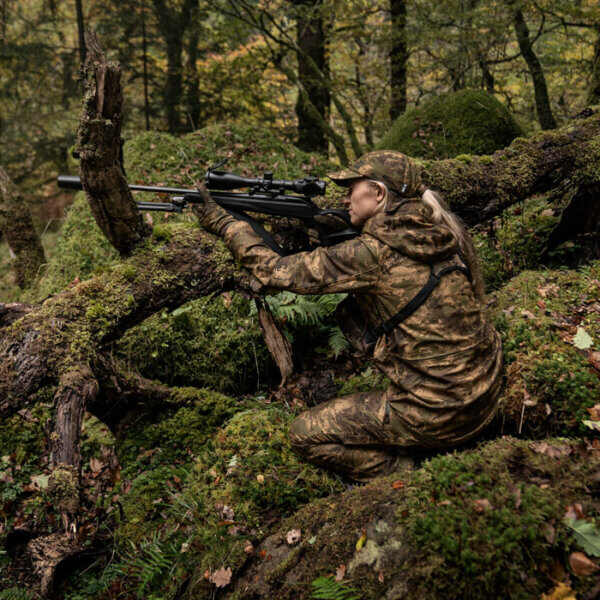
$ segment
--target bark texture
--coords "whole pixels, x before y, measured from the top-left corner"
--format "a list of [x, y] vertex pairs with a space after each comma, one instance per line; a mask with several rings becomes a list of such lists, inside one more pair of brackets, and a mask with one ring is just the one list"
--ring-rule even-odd
[[149, 229], [144, 223], [129, 189], [123, 168], [121, 131], [123, 97], [120, 83], [121, 69], [119, 63], [106, 61], [94, 32], [90, 30], [85, 33], [88, 53], [84, 67], [84, 92], [83, 105], [77, 135], [76, 149], [81, 159], [80, 168], [81, 181], [96, 222], [111, 244], [123, 255], [128, 254], [138, 242], [149, 234]]
[[21, 194], [4, 169], [0, 165], [0, 229], [14, 258], [14, 266], [16, 277], [16, 283], [21, 287], [27, 287], [33, 282], [37, 275], [40, 267], [45, 263], [45, 256], [41, 241], [35, 229], [30, 212]]

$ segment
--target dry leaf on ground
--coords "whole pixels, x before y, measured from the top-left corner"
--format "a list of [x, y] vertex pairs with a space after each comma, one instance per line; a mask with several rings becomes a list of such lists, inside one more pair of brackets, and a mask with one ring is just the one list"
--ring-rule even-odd
[[588, 576], [593, 574], [600, 567], [595, 563], [582, 552], [573, 552], [569, 557], [569, 566], [575, 575], [584, 576]]
[[214, 584], [217, 587], [225, 587], [230, 583], [232, 575], [232, 570], [228, 567], [226, 568], [222, 568], [215, 571], [210, 575], [210, 582]]

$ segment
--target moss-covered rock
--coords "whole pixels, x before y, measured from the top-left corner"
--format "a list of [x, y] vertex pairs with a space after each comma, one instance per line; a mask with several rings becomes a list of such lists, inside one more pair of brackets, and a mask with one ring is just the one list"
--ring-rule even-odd
[[[506, 382], [501, 409], [505, 430], [527, 436], [568, 435], [591, 433], [582, 422], [589, 418], [588, 410], [600, 402], [600, 377], [598, 355], [600, 348], [600, 263], [597, 261], [578, 270], [524, 271], [495, 294], [495, 301], [490, 307], [490, 316], [502, 336], [505, 360]], [[585, 344], [579, 343], [575, 336], [581, 331], [590, 337]]]
[[434, 97], [420, 105], [408, 110], [395, 121], [389, 131], [379, 143], [377, 148], [398, 150], [410, 156], [428, 158], [447, 158], [458, 157], [468, 162], [471, 154], [486, 155], [508, 146], [513, 139], [523, 134], [522, 130], [506, 108], [492, 95], [480, 90], [464, 90]]
[[[226, 598], [253, 600], [276, 597], [281, 600], [308, 598], [318, 577], [331, 577], [337, 573], [343, 580], [338, 586], [353, 587], [362, 600], [386, 598], [462, 599], [512, 598], [537, 600], [542, 592], [552, 589], [557, 578], [563, 582], [567, 577], [569, 551], [583, 550], [564, 517], [567, 509], [574, 502], [580, 503], [585, 517], [593, 519], [600, 514], [597, 496], [600, 461], [597, 452], [573, 443], [557, 441], [538, 446], [506, 437], [473, 451], [452, 454], [431, 459], [418, 471], [381, 479], [336, 497], [313, 502], [290, 517], [260, 546], [258, 555]], [[594, 578], [570, 574], [572, 587], [578, 591], [589, 590], [595, 583]], [[295, 545], [288, 543], [287, 531], [299, 528], [302, 540]]]
[[270, 374], [270, 364], [267, 351], [259, 331], [257, 320], [250, 316], [251, 303], [237, 295], [228, 295], [222, 298], [202, 299], [189, 303], [170, 312], [164, 311], [148, 319], [144, 323], [128, 332], [117, 344], [117, 352], [129, 362], [135, 364], [142, 374], [170, 385], [208, 387], [227, 393], [241, 393], [248, 390], [256, 390], [257, 384], [266, 383]]

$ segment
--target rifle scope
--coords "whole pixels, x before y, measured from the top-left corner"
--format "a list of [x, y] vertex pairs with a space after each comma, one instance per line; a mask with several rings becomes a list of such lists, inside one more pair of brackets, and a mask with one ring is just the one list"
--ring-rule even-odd
[[221, 171], [208, 170], [206, 174], [205, 181], [206, 187], [210, 190], [232, 190], [242, 188], [252, 188], [252, 192], [285, 191], [292, 191], [308, 197], [313, 197], [325, 194], [326, 186], [326, 182], [322, 181], [315, 177], [309, 177], [299, 180], [273, 180], [273, 173], [266, 172], [262, 178], [249, 178], [237, 175], [229, 172]]

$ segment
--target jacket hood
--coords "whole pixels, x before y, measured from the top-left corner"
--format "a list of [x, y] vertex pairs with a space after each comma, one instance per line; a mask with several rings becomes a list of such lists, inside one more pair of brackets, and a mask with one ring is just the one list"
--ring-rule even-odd
[[427, 263], [431, 263], [447, 259], [458, 252], [458, 243], [452, 231], [445, 225], [430, 223], [430, 209], [418, 198], [392, 200], [392, 205], [385, 211], [375, 215], [366, 221], [361, 232], [376, 238], [386, 245], [414, 259]]

